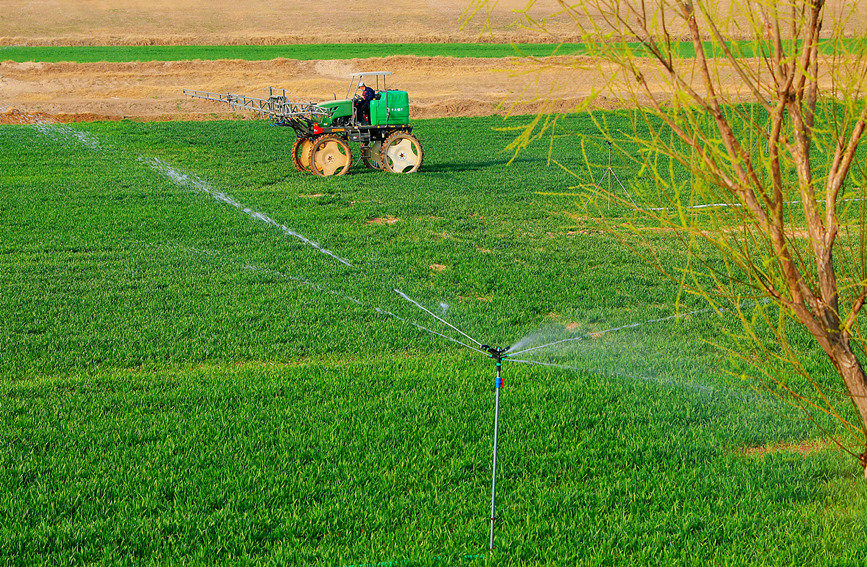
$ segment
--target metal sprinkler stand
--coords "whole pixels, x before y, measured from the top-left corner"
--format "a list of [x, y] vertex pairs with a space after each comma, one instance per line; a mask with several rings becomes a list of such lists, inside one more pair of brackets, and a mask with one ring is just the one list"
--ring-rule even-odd
[[[613, 189], [612, 182], [612, 178], [617, 181], [623, 191], [627, 196], [633, 205], [637, 207], [637, 205], [621, 181], [612, 168], [611, 163], [612, 141], [606, 141], [608, 152], [608, 165], [605, 172], [596, 185], [594, 191], [598, 192], [602, 184], [606, 177], [608, 178], [608, 208], [611, 209], [611, 197]], [[589, 199], [587, 204], [584, 207], [585, 209], [589, 203]]]
[[493, 554], [494, 544], [495, 509], [496, 499], [496, 478], [497, 462], [498, 428], [500, 397], [500, 393], [503, 383], [501, 375], [502, 360], [507, 357], [506, 353], [509, 347], [497, 348], [486, 345], [481, 345], [482, 349], [488, 353], [490, 357], [496, 361], [496, 374], [495, 389], [496, 393], [495, 402], [494, 430], [493, 449], [492, 480], [492, 488], [489, 541], [489, 551]]

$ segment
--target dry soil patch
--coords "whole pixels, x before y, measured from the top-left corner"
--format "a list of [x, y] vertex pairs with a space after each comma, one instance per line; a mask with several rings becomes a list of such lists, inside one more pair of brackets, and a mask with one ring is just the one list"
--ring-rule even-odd
[[[276, 0], [267, 2], [245, 3], [227, 0], [27, 0], [5, 3], [0, 14], [0, 45], [204, 45], [373, 42], [379, 43], [476, 41], [481, 40], [522, 42], [537, 41], [579, 41], [574, 23], [557, 0], [492, 0], [463, 28], [462, 15], [478, 2], [471, 0], [391, 0], [383, 6], [355, 0]], [[827, 0], [826, 23], [831, 20], [830, 14], [852, 12], [842, 31], [847, 34], [863, 31], [867, 25], [867, 10], [852, 0]], [[716, 12], [716, 19], [736, 35], [746, 32], [739, 2], [720, 0], [706, 5]], [[536, 21], [545, 18], [545, 34], [514, 24], [523, 9]], [[669, 18], [669, 32], [679, 37], [684, 31], [675, 18]], [[574, 16], [586, 22], [586, 16]]]

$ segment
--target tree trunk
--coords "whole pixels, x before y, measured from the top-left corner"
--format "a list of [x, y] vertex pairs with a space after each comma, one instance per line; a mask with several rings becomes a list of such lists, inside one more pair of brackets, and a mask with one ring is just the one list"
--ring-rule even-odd
[[832, 331], [823, 337], [816, 337], [844, 381], [850, 398], [860, 418], [860, 425], [864, 438], [863, 451], [860, 455], [860, 461], [865, 470], [865, 479], [867, 479], [867, 376], [862, 365], [852, 349], [848, 337], [841, 333]]

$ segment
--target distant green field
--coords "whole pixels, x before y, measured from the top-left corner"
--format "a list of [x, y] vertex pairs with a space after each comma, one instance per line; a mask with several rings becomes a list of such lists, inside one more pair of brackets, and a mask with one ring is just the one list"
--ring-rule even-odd
[[[531, 148], [508, 166], [509, 119], [476, 118], [416, 121], [427, 158], [420, 173], [401, 176], [355, 167], [346, 177], [318, 178], [290, 166], [292, 132], [255, 121], [192, 123], [105, 123], [0, 127], [0, 470], [0, 564], [378, 565], [387, 562], [397, 565], [859, 565], [867, 549], [864, 538], [867, 490], [858, 464], [833, 449], [802, 455], [786, 450], [751, 457], [745, 448], [816, 438], [815, 427], [726, 374], [726, 359], [706, 342], [736, 323], [705, 312], [653, 322], [674, 315], [678, 289], [580, 211], [607, 161], [603, 142], [583, 140], [593, 165], [582, 182], [547, 164], [547, 148]], [[530, 346], [567, 338], [573, 341], [520, 356], [537, 364], [504, 363], [496, 554], [487, 555], [494, 364], [483, 355], [456, 343]], [[664, 265], [674, 270], [686, 261], [677, 240], [659, 232], [653, 238]], [[581, 138], [560, 139], [562, 164], [583, 172]], [[460, 335], [396, 293], [397, 288], [472, 337]], [[572, 129], [593, 134], [592, 121], [581, 115], [568, 119]], [[615, 158], [615, 171], [629, 185], [639, 174]], [[811, 361], [820, 380], [834, 380], [819, 353]], [[686, 312], [705, 305], [687, 301]]]
[[[401, 55], [424, 57], [459, 57], [498, 58], [520, 56], [543, 57], [553, 55], [588, 55], [587, 47], [582, 43], [538, 44], [455, 43], [445, 44], [419, 43], [385, 44], [359, 44], [240, 45], [236, 46], [15, 46], [0, 47], [0, 60], [44, 62], [57, 62], [66, 61], [83, 63], [97, 62], [168, 61], [197, 60], [246, 60], [255, 61], [282, 58], [298, 60], [320, 60], [387, 57]], [[864, 50], [864, 41], [847, 39], [835, 44], [828, 40], [823, 43], [823, 49], [829, 52], [834, 44], [839, 49], [852, 52]], [[755, 42], [739, 42], [729, 44], [738, 57], [752, 57], [761, 49]], [[694, 44], [684, 41], [674, 44], [678, 56], [688, 58], [695, 57]], [[705, 42], [706, 49], [713, 56], [723, 56], [722, 51], [710, 42]], [[640, 44], [630, 44], [630, 49], [641, 50]]]
[[187, 60], [270, 60], [278, 58], [301, 60], [323, 60], [386, 57], [400, 55], [424, 56], [501, 58], [520, 55], [547, 56], [554, 54], [581, 54], [584, 48], [579, 44], [550, 45], [546, 44], [521, 44], [517, 45], [484, 43], [472, 44], [441, 44], [419, 43], [391, 44], [348, 44], [245, 45], [235, 46], [92, 46], [58, 47], [49, 46], [33, 47], [0, 47], [0, 60], [56, 62], [62, 61], [85, 62], [174, 61]]

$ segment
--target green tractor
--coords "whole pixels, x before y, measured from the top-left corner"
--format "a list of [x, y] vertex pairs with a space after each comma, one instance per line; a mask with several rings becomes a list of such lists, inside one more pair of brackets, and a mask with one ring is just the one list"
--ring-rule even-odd
[[[276, 95], [270, 89], [268, 99], [260, 99], [237, 95], [184, 90], [187, 96], [227, 103], [234, 108], [249, 110], [267, 116], [273, 125], [292, 127], [296, 136], [292, 151], [293, 164], [300, 171], [308, 171], [320, 176], [346, 175], [354, 161], [350, 142], [360, 144], [360, 159], [368, 168], [397, 173], [409, 173], [419, 171], [424, 157], [423, 149], [409, 122], [409, 98], [406, 91], [387, 89], [385, 79], [390, 72], [352, 73], [346, 97], [321, 103], [290, 103], [285, 93]], [[366, 86], [369, 90], [366, 99], [356, 93]]]

